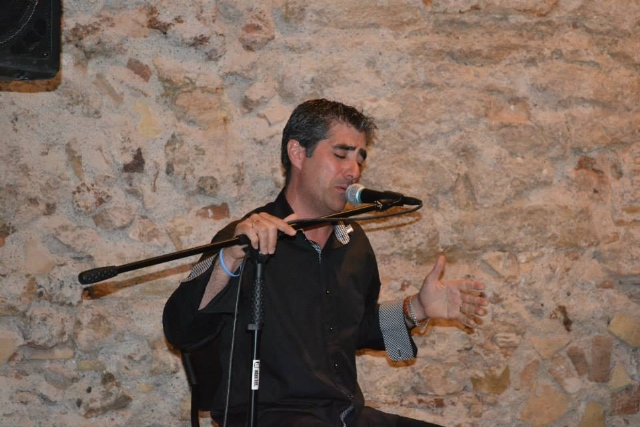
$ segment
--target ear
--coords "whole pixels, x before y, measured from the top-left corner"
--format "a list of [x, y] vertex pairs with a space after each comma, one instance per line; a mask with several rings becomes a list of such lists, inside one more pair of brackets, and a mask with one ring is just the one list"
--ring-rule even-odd
[[290, 139], [287, 144], [287, 150], [289, 158], [293, 167], [297, 169], [300, 169], [304, 158], [306, 157], [306, 150], [300, 145], [299, 141], [294, 139]]

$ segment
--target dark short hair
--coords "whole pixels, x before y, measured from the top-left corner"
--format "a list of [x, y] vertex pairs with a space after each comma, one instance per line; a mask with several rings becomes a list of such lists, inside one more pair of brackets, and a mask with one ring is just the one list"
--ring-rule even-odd
[[323, 99], [313, 99], [305, 102], [297, 106], [292, 113], [283, 131], [281, 150], [281, 163], [285, 170], [286, 182], [288, 183], [290, 178], [291, 164], [287, 149], [288, 142], [293, 139], [298, 141], [305, 151], [307, 157], [311, 156], [318, 142], [327, 138], [331, 126], [337, 123], [343, 123], [351, 126], [359, 132], [364, 132], [367, 146], [371, 144], [375, 137], [376, 126], [372, 119], [353, 107], [334, 101]]

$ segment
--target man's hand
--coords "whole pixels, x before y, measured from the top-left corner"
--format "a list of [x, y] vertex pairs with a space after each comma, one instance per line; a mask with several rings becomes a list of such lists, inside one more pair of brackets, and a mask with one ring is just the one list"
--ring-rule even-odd
[[445, 256], [440, 256], [432, 270], [426, 277], [417, 297], [414, 297], [414, 301], [419, 300], [420, 304], [415, 304], [416, 317], [419, 319], [428, 317], [433, 318], [456, 319], [472, 329], [480, 324], [476, 316], [483, 316], [487, 314], [486, 308], [488, 301], [484, 296], [483, 291], [485, 287], [483, 283], [471, 280], [462, 280], [444, 281], [440, 280], [446, 264]]
[[[244, 235], [248, 237], [253, 248], [258, 249], [261, 254], [274, 254], [278, 237], [278, 233], [282, 232], [290, 236], [294, 236], [297, 231], [286, 222], [296, 219], [296, 215], [292, 214], [285, 218], [281, 219], [266, 213], [259, 213], [253, 214], [238, 224], [235, 230], [235, 236]], [[225, 259], [227, 255], [234, 260], [242, 260], [245, 254], [243, 250], [244, 246], [238, 245], [225, 250]]]

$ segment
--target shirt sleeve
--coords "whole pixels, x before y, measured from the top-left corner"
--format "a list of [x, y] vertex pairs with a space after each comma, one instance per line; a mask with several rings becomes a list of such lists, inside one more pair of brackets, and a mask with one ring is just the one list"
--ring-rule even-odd
[[409, 330], [407, 327], [403, 313], [402, 300], [380, 303], [379, 312], [379, 322], [387, 354], [390, 360], [395, 361], [399, 361], [408, 360], [416, 357], [417, 353], [417, 348], [411, 338]]
[[[199, 307], [216, 262], [218, 262], [218, 252], [204, 254], [192, 269], [188, 277], [184, 279], [170, 297], [165, 305], [163, 313], [163, 327], [167, 340], [175, 347], [184, 351], [189, 351], [199, 348], [221, 333], [227, 323], [234, 315], [238, 289], [241, 277], [232, 278], [226, 286], [203, 308]], [[241, 219], [232, 222], [216, 233], [212, 240], [212, 243], [233, 239], [236, 225]], [[253, 211], [242, 217], [245, 218], [255, 212], [272, 212], [274, 207], [270, 204]]]
[[[198, 309], [218, 257], [218, 253], [207, 253], [194, 265], [188, 277], [184, 279], [166, 302], [163, 313], [163, 327], [167, 340], [175, 347], [184, 351], [189, 351], [200, 346], [217, 335], [224, 325], [223, 317], [233, 310], [236, 280], [232, 280], [203, 310]], [[215, 235], [211, 242], [221, 241], [227, 239], [232, 235], [235, 224], [231, 223]]]
[[187, 279], [181, 282], [179, 287], [172, 294], [165, 305], [163, 313], [163, 327], [167, 340], [174, 346], [183, 350], [204, 339], [203, 332], [215, 331], [214, 325], [206, 323], [213, 321], [197, 311], [210, 276], [214, 262], [215, 256], [200, 261], [195, 266]]

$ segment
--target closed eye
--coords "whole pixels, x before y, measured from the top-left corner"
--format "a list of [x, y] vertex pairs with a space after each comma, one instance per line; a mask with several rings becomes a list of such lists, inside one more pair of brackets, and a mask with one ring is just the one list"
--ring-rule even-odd
[[357, 160], [359, 167], [363, 167], [367, 154], [366, 150], [362, 149], [358, 150], [355, 146], [345, 145], [340, 144], [334, 147], [334, 157], [341, 159], [346, 159], [349, 152], [357, 152]]

